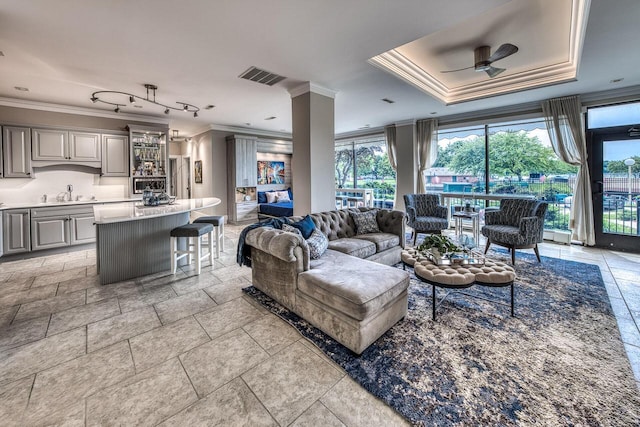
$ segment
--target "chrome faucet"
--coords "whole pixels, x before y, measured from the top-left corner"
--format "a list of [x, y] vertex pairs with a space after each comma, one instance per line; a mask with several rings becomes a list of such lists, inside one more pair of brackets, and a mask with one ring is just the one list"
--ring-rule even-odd
[[68, 185], [67, 186], [67, 197], [68, 201], [73, 201], [73, 197], [72, 194], [73, 190], [73, 186], [70, 184]]

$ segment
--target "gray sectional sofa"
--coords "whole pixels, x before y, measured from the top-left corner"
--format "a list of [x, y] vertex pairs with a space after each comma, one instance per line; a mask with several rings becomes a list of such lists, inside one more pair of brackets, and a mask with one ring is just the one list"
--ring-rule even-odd
[[[375, 209], [379, 232], [358, 235], [351, 213], [373, 210], [369, 208], [340, 210], [311, 214], [315, 226], [327, 236], [329, 241], [328, 250], [318, 259], [310, 259], [308, 246], [303, 237], [279, 229], [260, 227], [247, 232], [245, 244], [251, 247], [252, 278], [254, 286], [335, 339], [358, 355], [407, 314], [408, 272], [390, 266], [399, 262], [405, 242], [404, 212]], [[293, 221], [302, 217], [291, 217]]]

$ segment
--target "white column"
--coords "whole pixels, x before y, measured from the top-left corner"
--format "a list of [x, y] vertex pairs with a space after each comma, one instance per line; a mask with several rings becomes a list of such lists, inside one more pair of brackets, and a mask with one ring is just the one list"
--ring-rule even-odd
[[403, 198], [404, 194], [410, 194], [415, 193], [417, 188], [416, 171], [418, 170], [417, 157], [416, 134], [415, 120], [396, 123], [396, 134], [397, 148], [396, 153], [397, 159], [397, 171], [396, 175], [397, 185], [396, 189], [397, 193], [395, 210], [405, 211], [404, 199]]
[[293, 144], [292, 167], [292, 186], [294, 194], [294, 215], [305, 215], [309, 213], [326, 211], [335, 209], [335, 179], [334, 175], [335, 151], [334, 100], [335, 92], [308, 82], [291, 90], [292, 104], [292, 130]]

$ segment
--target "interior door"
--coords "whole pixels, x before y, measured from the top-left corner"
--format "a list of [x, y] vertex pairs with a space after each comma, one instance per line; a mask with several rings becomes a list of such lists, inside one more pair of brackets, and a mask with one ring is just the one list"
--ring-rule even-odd
[[640, 252], [640, 231], [638, 227], [640, 187], [640, 132], [629, 132], [631, 127], [606, 128], [591, 131], [592, 150], [591, 157], [591, 170], [596, 246], [610, 248], [623, 251]]

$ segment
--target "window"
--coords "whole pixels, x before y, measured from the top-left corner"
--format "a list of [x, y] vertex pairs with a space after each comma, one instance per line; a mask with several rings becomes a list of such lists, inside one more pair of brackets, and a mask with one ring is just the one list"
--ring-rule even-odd
[[395, 193], [396, 176], [389, 162], [384, 135], [380, 135], [352, 140], [335, 141], [335, 174], [336, 188], [372, 188], [374, 192], [374, 204], [379, 207], [392, 205]]
[[589, 108], [587, 122], [588, 120], [588, 128], [593, 129], [627, 125], [639, 124], [640, 110], [640, 102], [632, 103]]

